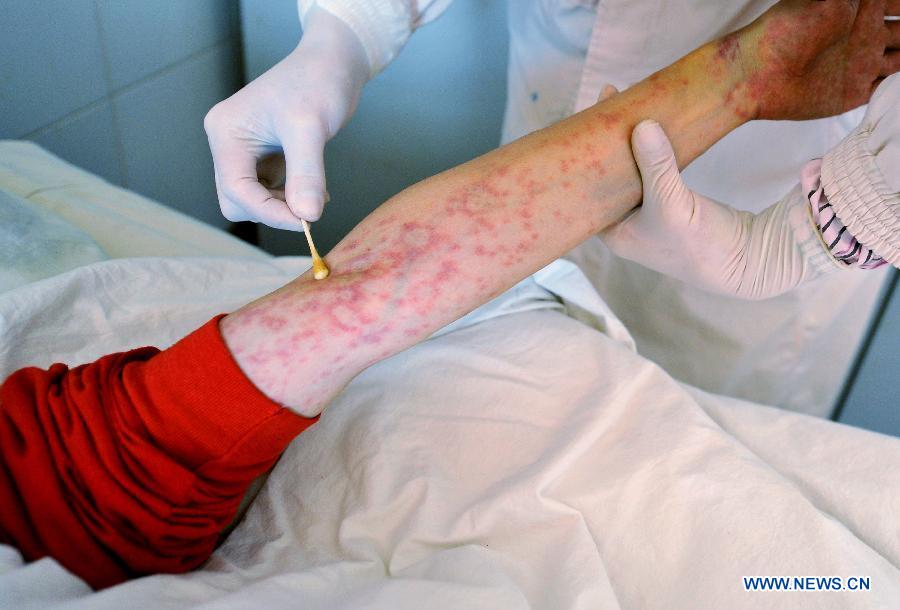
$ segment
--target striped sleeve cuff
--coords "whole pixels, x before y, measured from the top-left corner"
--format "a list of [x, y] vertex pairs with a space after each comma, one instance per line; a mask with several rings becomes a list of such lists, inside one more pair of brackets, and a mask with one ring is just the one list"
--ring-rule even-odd
[[838, 217], [827, 197], [821, 182], [821, 174], [822, 160], [809, 162], [804, 170], [801, 182], [808, 201], [813, 223], [818, 229], [820, 238], [834, 260], [845, 267], [861, 269], [876, 269], [888, 263], [856, 239]]

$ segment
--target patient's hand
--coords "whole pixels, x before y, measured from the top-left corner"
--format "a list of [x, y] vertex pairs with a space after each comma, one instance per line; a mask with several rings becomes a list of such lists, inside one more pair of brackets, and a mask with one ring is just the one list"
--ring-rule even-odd
[[721, 54], [739, 56], [745, 70], [747, 93], [753, 105], [748, 111], [756, 118], [801, 120], [829, 116], [842, 113], [866, 103], [880, 79], [898, 70], [895, 52], [886, 48], [889, 38], [889, 27], [884, 15], [897, 11], [896, 1], [871, 0], [782, 0], [749, 26], [719, 42]]

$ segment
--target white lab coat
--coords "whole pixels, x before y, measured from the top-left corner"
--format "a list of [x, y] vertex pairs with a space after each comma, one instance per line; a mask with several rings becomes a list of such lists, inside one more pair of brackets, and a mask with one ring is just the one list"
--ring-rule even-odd
[[[864, 333], [887, 271], [849, 271], [813, 282], [779, 298], [752, 302], [709, 294], [612, 255], [597, 238], [592, 238], [567, 255], [588, 274], [598, 291], [635, 337], [639, 351], [679, 379], [706, 390], [818, 415], [828, 415]], [[508, 0], [510, 43], [507, 104], [503, 130], [504, 143], [553, 123], [593, 103], [606, 82], [623, 90], [705, 42], [747, 24], [776, 2], [770, 0]], [[796, 184], [802, 164], [832, 148], [861, 120], [861, 109], [839, 117], [808, 122], [754, 122], [734, 131], [694, 163], [684, 172], [689, 187], [743, 210], [762, 211]], [[374, 74], [395, 56], [413, 28], [438, 16], [449, 4], [449, 0], [316, 0], [319, 5], [345, 20], [363, 40]], [[302, 17], [314, 0], [299, 0]]]

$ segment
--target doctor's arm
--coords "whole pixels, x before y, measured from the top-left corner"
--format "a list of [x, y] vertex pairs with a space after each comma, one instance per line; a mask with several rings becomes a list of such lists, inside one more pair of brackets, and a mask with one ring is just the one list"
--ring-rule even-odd
[[[372, 363], [409, 346], [496, 295], [628, 212], [641, 198], [641, 180], [627, 141], [635, 124], [651, 115], [667, 128], [680, 164], [687, 163], [735, 127], [752, 118], [809, 117], [838, 113], [867, 101], [878, 72], [867, 69], [884, 49], [858, 55], [855, 50], [867, 36], [854, 3], [842, 1], [785, 0], [738, 34], [710, 43], [628, 91], [556, 125], [407, 189], [376, 210], [328, 255], [333, 276], [319, 283], [308, 274], [220, 320], [216, 318], [166, 351], [143, 348], [70, 369], [58, 364], [45, 371], [30, 367], [12, 374], [0, 390], [0, 542], [16, 545], [28, 561], [49, 555], [96, 587], [107, 586], [141, 573], [186, 571], [206, 560], [251, 482], [271, 466], [293, 437], [313, 423], [316, 415], [350, 379]], [[811, 79], [834, 88], [809, 97], [803, 85]]]

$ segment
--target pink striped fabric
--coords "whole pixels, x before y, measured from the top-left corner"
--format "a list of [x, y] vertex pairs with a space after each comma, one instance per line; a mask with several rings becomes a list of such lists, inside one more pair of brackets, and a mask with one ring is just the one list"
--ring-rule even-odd
[[840, 262], [848, 266], [863, 269], [875, 269], [888, 263], [862, 244], [849, 232], [837, 216], [828, 200], [821, 183], [821, 160], [815, 160], [806, 164], [801, 173], [801, 184], [811, 206], [812, 217], [832, 255]]

